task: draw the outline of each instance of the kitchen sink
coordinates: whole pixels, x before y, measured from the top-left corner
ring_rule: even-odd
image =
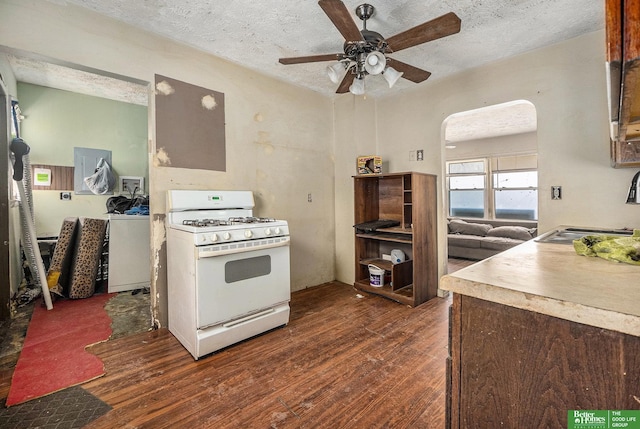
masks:
[[[542,235],[536,238],[535,241],[543,243],[568,244],[573,244],[573,241],[587,235],[600,235],[617,236],[624,237],[633,235],[633,230],[600,229],[592,228],[586,228],[568,227],[553,230]]]

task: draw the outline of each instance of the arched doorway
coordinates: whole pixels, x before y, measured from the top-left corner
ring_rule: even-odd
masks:
[[[449,219],[453,217],[492,221],[537,221],[538,212],[537,141],[537,118],[535,106],[527,100],[516,100],[509,102],[452,114],[443,121],[442,134],[444,173],[445,179],[443,201],[444,216]],[[449,259],[449,272],[458,268]],[[462,267],[469,264],[462,261]]]

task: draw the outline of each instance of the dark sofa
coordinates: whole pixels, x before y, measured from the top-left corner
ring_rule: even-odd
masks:
[[[448,232],[447,237],[449,257],[479,260],[487,258],[533,238],[537,235],[537,222],[521,220],[500,220],[449,218],[448,223]]]

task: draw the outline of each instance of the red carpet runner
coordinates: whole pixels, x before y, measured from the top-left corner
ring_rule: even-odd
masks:
[[[104,374],[104,364],[98,357],[85,351],[86,346],[107,340],[112,332],[110,325],[111,320],[104,309],[106,302],[116,294],[98,294],[86,299],[56,301],[52,310],[48,311],[37,302],[34,309],[22,350],[13,375],[6,406],[14,405],[58,391],[71,386],[79,384],[98,377]]]

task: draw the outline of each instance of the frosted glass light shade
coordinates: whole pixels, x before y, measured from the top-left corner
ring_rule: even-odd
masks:
[[[349,88],[349,90],[352,94],[357,95],[363,95],[365,92],[365,88],[364,81],[363,77],[362,79],[355,78]]]
[[[364,65],[365,69],[369,74],[373,75],[377,75],[383,72],[386,65],[386,60],[385,56],[381,53],[377,51],[373,51],[367,55]]]
[[[340,82],[342,78],[342,75],[345,69],[345,65],[341,62],[339,62],[327,67],[327,73],[331,81],[336,84]]]
[[[383,73],[383,77],[387,82],[389,86],[391,89],[400,78],[403,74],[402,72],[398,72],[398,71],[391,67],[387,67]]]

